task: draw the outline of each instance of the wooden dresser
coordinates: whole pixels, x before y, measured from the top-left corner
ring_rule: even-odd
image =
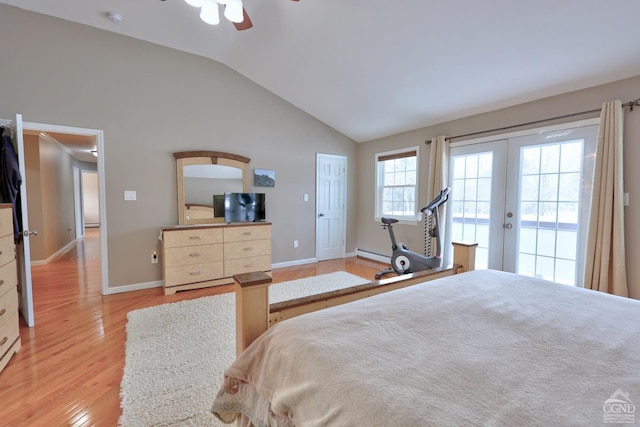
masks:
[[[17,275],[16,259],[13,230],[13,216],[11,204],[0,204],[0,371],[4,369],[12,356],[20,349],[21,345],[19,330],[18,308]]]
[[[229,284],[233,283],[233,275],[255,271],[271,272],[271,223],[239,223],[237,224],[221,224],[166,227],[162,229],[162,248],[163,282],[165,295],[173,294],[177,291]]]

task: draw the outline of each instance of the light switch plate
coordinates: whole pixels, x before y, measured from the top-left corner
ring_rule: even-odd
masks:
[[[132,201],[136,200],[137,194],[136,196],[136,191],[126,190],[124,192],[124,200],[131,201]]]

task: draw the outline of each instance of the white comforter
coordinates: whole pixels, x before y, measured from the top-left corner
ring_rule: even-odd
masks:
[[[270,329],[247,349],[227,371],[224,384],[213,405],[213,413],[229,423],[240,413],[249,417],[254,425],[339,426],[376,426],[553,425],[563,426],[602,425],[606,420],[605,402],[614,395],[640,407],[640,302],[496,271],[475,271],[410,287],[288,320]],[[635,420],[640,423],[639,409]]]

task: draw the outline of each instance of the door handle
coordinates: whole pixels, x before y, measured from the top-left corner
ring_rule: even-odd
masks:
[[[514,226],[510,223],[507,223],[502,226],[506,229],[510,229]]]
[[[22,233],[24,237],[29,237],[27,236],[32,235],[37,236],[38,232],[35,230],[32,231],[28,230],[23,230]]]
[[[318,216],[318,217],[322,217],[325,215],[323,213],[319,213]]]

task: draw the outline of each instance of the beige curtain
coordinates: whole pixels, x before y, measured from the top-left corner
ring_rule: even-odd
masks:
[[[626,277],[623,199],[623,110],[621,101],[617,100],[604,103],[601,114],[600,127],[596,154],[593,192],[588,231],[584,283],[584,287],[621,296],[628,297],[628,290]]]
[[[449,143],[445,136],[439,136],[430,140],[430,152],[429,171],[427,191],[427,203],[431,201],[435,196],[439,194],[441,190],[448,186],[449,145]],[[445,211],[445,205],[441,205],[439,209],[439,215],[441,228],[440,232],[443,240],[445,235],[444,230],[446,222]],[[433,248],[432,252],[437,254],[437,245],[435,239],[431,239]]]

